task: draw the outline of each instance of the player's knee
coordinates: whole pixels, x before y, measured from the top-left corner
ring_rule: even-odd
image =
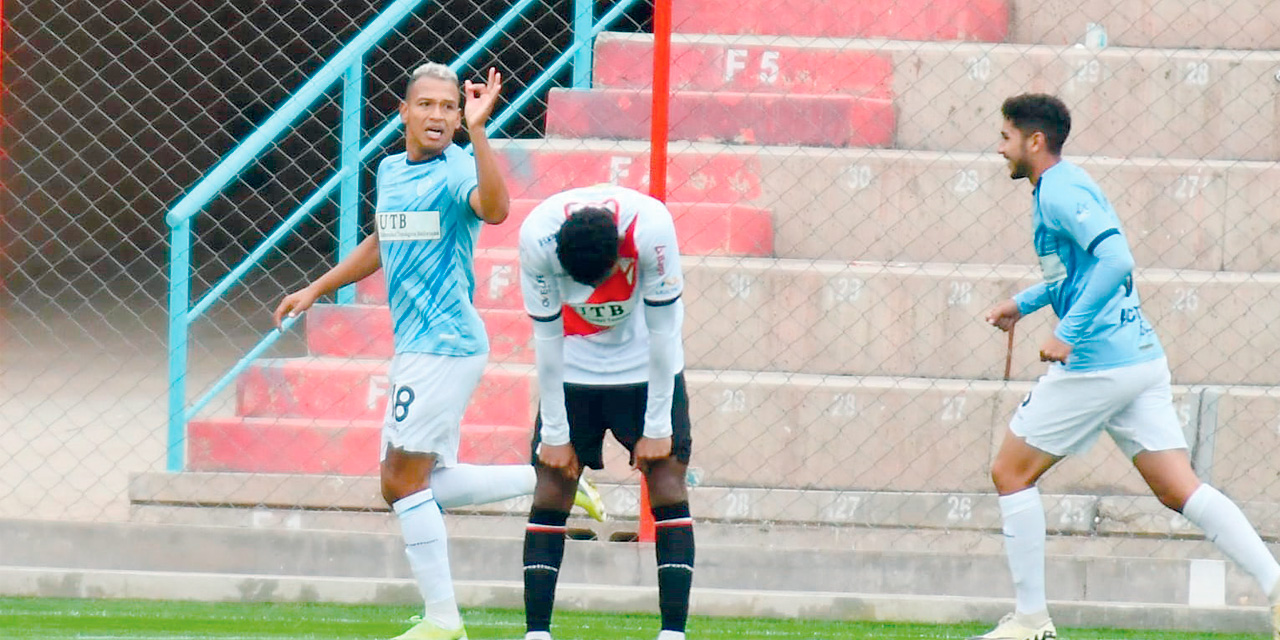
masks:
[[[998,459],[993,465],[991,471],[991,479],[999,495],[1008,495],[1028,488],[1034,484],[1035,478],[1026,470],[1016,465],[1009,464]]]
[[[415,479],[406,477],[402,474],[384,474],[381,480],[381,490],[384,501],[390,506],[399,500],[420,491],[429,488],[425,479]]]
[[[651,502],[656,506],[669,505],[688,501],[687,487],[682,469],[674,469],[670,467],[663,467],[652,470],[648,475],[647,479]]]

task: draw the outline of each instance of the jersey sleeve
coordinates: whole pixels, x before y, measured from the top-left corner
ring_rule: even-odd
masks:
[[[1050,193],[1044,203],[1052,227],[1069,236],[1083,249],[1091,255],[1100,242],[1113,235],[1120,235],[1119,222],[1108,206],[1096,199],[1094,195],[1087,190],[1077,186],[1070,186],[1061,190]]]
[[[550,250],[554,240],[543,236],[539,231],[535,216],[531,213],[529,217],[521,227],[519,242],[519,258],[521,270],[521,291],[526,312],[535,320],[548,321],[560,316],[562,305],[561,296],[551,263],[554,259],[554,252]]]
[[[450,201],[458,205],[461,210],[470,212],[475,215],[470,205],[470,196],[472,192],[478,185],[478,178],[474,158],[470,153],[462,152],[450,160],[451,165],[447,175],[448,182],[447,187]]]
[[[645,221],[644,234],[639,240],[639,268],[641,295],[646,305],[660,305],[672,303],[682,295],[684,283],[679,249],[673,219],[666,207],[655,201],[654,214]]]

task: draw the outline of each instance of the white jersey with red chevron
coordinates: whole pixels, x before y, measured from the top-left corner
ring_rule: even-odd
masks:
[[[533,209],[521,226],[519,242],[522,290],[526,311],[536,320],[563,316],[565,329],[565,382],[581,384],[625,384],[645,382],[648,376],[649,344],[642,305],[676,304],[682,314],[683,277],[672,215],[662,202],[634,190],[610,184],[567,190],[547,198]],[[556,233],[570,214],[586,206],[607,208],[616,215],[620,239],[618,268],[601,284],[594,288],[572,281],[562,268],[556,255]],[[683,350],[677,343],[679,369],[683,370]]]

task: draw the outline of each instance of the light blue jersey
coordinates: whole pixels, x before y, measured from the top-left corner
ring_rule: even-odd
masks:
[[[405,152],[384,158],[378,167],[376,217],[382,267],[386,277],[396,353],[425,353],[453,356],[467,356],[488,352],[489,346],[484,326],[473,304],[475,282],[473,259],[481,222],[469,205],[469,196],[478,183],[473,156],[453,144],[441,155],[419,163],[408,162]]]
[[[1074,347],[1064,367],[1074,371],[1099,370],[1131,365],[1163,357],[1164,351],[1154,331],[1142,314],[1139,297],[1132,276],[1133,260],[1115,211],[1098,186],[1082,168],[1063,160],[1043,173],[1033,193],[1034,243],[1045,281],[1014,296],[1023,315],[1050,304],[1060,319],[1055,336]]]

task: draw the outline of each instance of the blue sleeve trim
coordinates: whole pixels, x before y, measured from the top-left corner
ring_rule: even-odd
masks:
[[[541,322],[551,322],[561,318],[562,312],[558,312],[553,315],[549,316],[537,316],[530,314],[530,316],[534,321]]]
[[[1114,235],[1120,235],[1120,231],[1114,227],[1100,233],[1089,245],[1086,250],[1086,252],[1092,255],[1097,246],[1104,240]]]

